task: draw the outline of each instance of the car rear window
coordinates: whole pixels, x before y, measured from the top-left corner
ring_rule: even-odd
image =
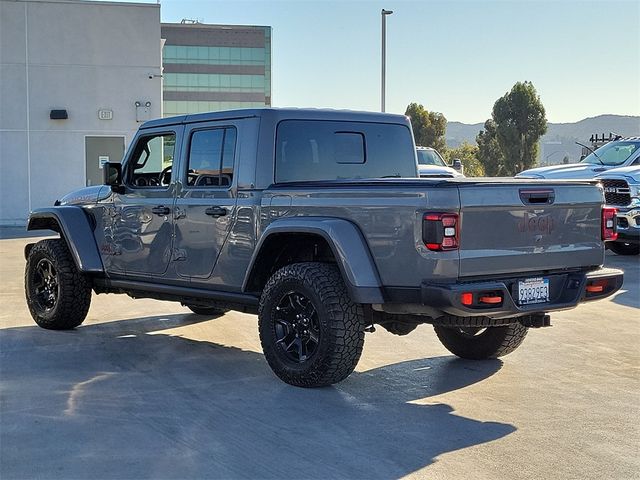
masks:
[[[356,122],[340,122],[305,120],[286,120],[279,123],[276,138],[276,159],[275,178],[277,183],[316,180],[353,179],[389,177],[417,177],[415,153],[410,130],[406,125]]]

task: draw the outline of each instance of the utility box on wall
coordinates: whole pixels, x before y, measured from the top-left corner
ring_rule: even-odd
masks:
[[[135,102],[136,112],[136,122],[145,122],[152,119],[151,112],[151,102],[149,101],[143,102],[137,101]]]

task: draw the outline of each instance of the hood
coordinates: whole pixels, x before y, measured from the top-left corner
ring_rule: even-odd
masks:
[[[102,185],[97,185],[79,189],[71,192],[62,197],[57,204],[62,205],[77,205],[92,204],[110,196],[111,190],[108,186]]]
[[[601,173],[611,169],[613,167],[608,167],[597,164],[576,163],[574,164],[566,164],[540,167],[527,170],[515,175],[519,177],[526,177],[552,179],[590,179]]]
[[[615,178],[626,177],[627,180],[631,180],[633,183],[640,184],[640,166],[628,166],[626,167],[614,168],[600,174],[596,177],[597,179],[604,178]]]
[[[435,176],[458,177],[464,177],[464,175],[454,169],[449,167],[429,165],[418,165],[419,169],[419,176]]]

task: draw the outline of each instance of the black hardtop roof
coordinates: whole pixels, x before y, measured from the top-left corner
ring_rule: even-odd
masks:
[[[276,122],[287,119],[312,120],[360,121],[382,123],[397,123],[408,124],[408,118],[404,115],[374,112],[330,109],[298,108],[257,108],[255,109],[243,109],[202,113],[176,116],[151,120],[142,124],[140,128],[143,129],[182,124],[257,117],[269,117]]]

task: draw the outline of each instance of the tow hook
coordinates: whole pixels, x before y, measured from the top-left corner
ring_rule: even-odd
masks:
[[[546,314],[535,314],[526,316],[520,318],[519,321],[523,326],[530,328],[537,328],[548,327],[552,326],[551,323],[550,315]]]

